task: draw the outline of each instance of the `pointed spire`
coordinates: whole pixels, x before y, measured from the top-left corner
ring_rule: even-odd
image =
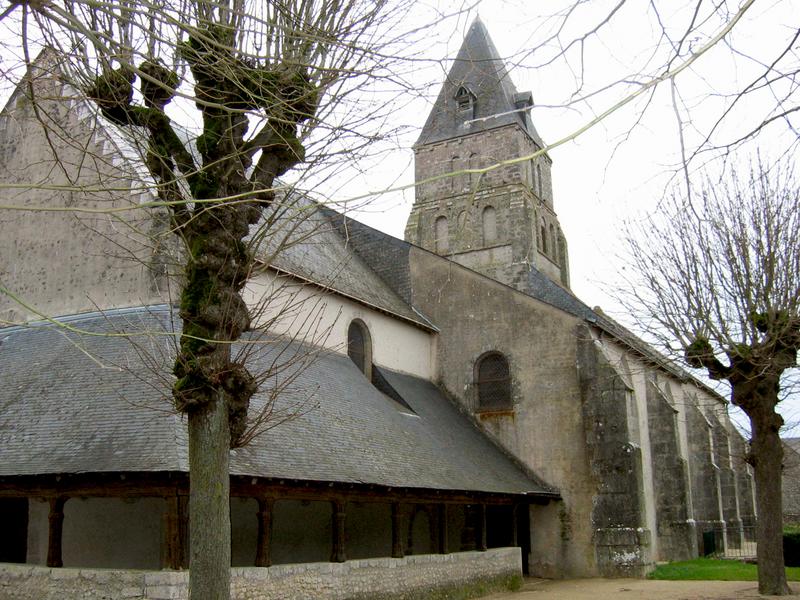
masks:
[[[496,48],[493,43],[485,26],[478,15],[471,25],[416,144],[421,145],[440,141],[513,123],[519,124],[541,147],[542,143],[525,110],[518,110],[533,105],[530,92],[518,93]]]

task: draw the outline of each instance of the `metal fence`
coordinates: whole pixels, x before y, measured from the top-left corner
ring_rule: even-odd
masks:
[[[754,526],[743,526],[739,527],[727,527],[724,531],[720,529],[711,530],[703,532],[701,554],[714,557],[747,560],[756,558],[756,532]]]

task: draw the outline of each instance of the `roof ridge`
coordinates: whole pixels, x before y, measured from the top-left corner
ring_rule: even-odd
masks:
[[[112,316],[119,316],[127,314],[141,314],[143,308],[150,314],[171,312],[174,308],[168,304],[156,304],[154,305],[137,305],[78,313],[61,315],[33,321],[26,323],[4,327],[0,327],[0,334],[6,334],[34,328],[43,328],[55,326],[60,323],[67,324],[75,323],[100,318],[106,318]]]

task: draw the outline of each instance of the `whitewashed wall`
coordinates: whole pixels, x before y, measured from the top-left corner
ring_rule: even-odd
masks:
[[[373,362],[380,366],[431,380],[435,373],[435,340],[432,334],[400,318],[387,314],[334,293],[284,277],[276,277],[273,273],[267,272],[256,276],[249,282],[244,292],[245,301],[252,307],[256,307],[257,325],[268,325],[271,331],[304,340],[346,355],[347,330],[352,319],[360,319],[367,325],[372,340]],[[267,298],[270,304],[263,310],[257,310]]]

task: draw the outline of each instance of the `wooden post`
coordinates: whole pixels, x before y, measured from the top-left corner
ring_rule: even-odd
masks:
[[[391,556],[394,558],[403,558],[405,554],[404,549],[402,536],[403,524],[402,513],[400,505],[397,501],[391,504],[392,534],[392,552]]]
[[[166,526],[165,530],[166,536],[166,568],[174,570],[180,570],[184,565],[183,526],[181,517],[182,507],[180,498],[176,495],[167,497]]]
[[[474,505],[464,505],[464,525],[461,536],[461,551],[471,551],[476,549],[477,545],[476,527],[477,516],[477,512]]]
[[[519,547],[518,536],[518,513],[520,505],[516,503],[512,507],[512,512],[511,516],[512,520],[512,547]]]
[[[179,533],[180,537],[182,550],[181,557],[181,566],[184,570],[189,568],[189,558],[190,554],[188,550],[189,546],[189,499],[188,495],[179,495],[178,500]]]
[[[345,502],[342,500],[335,500],[331,502],[332,510],[332,549],[330,562],[346,562],[345,534]]]
[[[478,521],[477,525],[478,531],[477,549],[480,551],[487,551],[487,532],[486,509],[486,504],[478,504]]]
[[[48,542],[47,565],[49,567],[59,568],[63,566],[62,553],[62,543],[64,512],[64,507],[67,497],[50,498]]]
[[[448,554],[448,537],[447,514],[447,505],[443,503],[438,506],[438,532],[439,536],[438,543],[438,550],[440,554]]]
[[[258,499],[259,510],[257,514],[258,522],[257,553],[256,555],[255,566],[260,567],[267,567],[271,566],[271,547],[273,516],[274,499],[269,498]]]

